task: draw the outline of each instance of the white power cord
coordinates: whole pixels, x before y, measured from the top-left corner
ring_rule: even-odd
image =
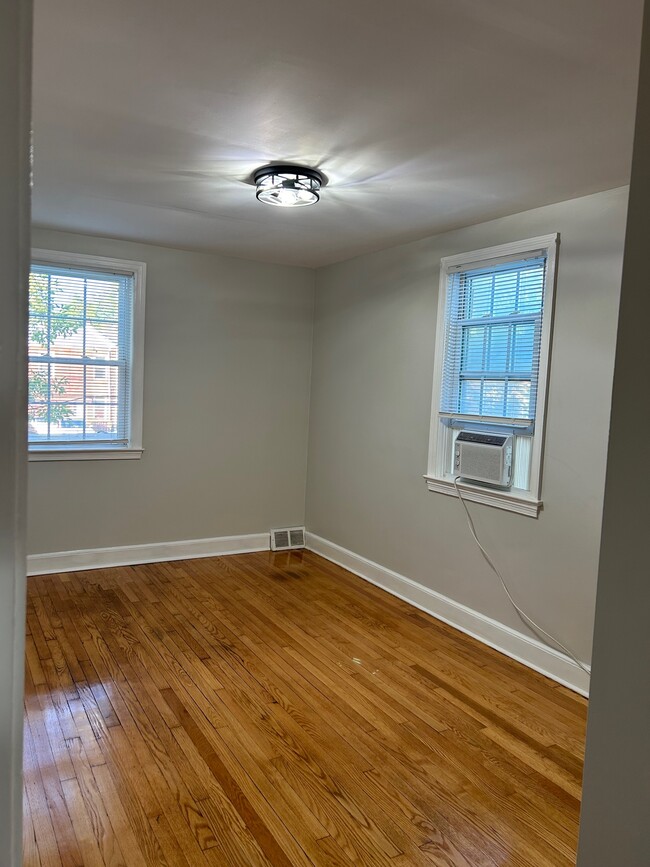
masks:
[[[486,561],[499,580],[510,602],[523,622],[537,633],[548,646],[556,646],[565,652],[575,663],[581,669],[590,677],[590,669],[583,663],[563,644],[556,638],[547,632],[527,615],[516,603],[502,575],[491,559],[487,552],[481,543],[476,532],[474,524],[467,505],[458,486],[459,476],[454,479],[454,487],[465,512],[470,531],[477,545]]]

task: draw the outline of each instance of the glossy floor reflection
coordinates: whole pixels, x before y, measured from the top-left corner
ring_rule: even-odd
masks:
[[[457,867],[572,865],[575,859],[586,704],[585,700],[309,552],[270,552],[39,577],[29,579],[25,753],[25,865],[49,865],[163,865],[281,865],[439,865]]]

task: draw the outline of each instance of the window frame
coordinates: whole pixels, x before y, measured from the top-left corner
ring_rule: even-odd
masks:
[[[144,342],[146,271],[146,263],[101,256],[34,248],[31,252],[30,273],[32,264],[57,265],[63,267],[123,273],[133,275],[133,300],[131,350],[131,382],[129,440],[127,446],[112,446],[100,443],[96,444],[53,445],[49,443],[28,443],[28,461],[54,461],[120,459],[139,459],[143,453],[142,432],[144,370]]]
[[[441,258],[439,285],[428,463],[425,478],[429,491],[456,496],[453,473],[445,469],[450,465],[453,446],[453,430],[443,419],[449,419],[450,414],[440,410],[444,364],[447,298],[452,270],[492,260],[515,259],[541,250],[546,256],[546,267],[541,327],[541,339],[535,410],[534,430],[531,436],[531,450],[529,484],[527,488],[498,489],[467,482],[458,482],[466,500],[485,504],[537,518],[543,506],[541,495],[543,457],[557,270],[557,254],[560,241],[560,233],[554,233]],[[525,427],[515,420],[483,417],[481,421],[459,413],[452,416],[475,426],[483,425],[493,430],[503,427],[506,431]]]

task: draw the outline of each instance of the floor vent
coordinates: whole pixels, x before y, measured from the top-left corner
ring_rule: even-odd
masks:
[[[305,545],[305,530],[301,527],[295,528],[279,529],[271,531],[271,550],[283,550],[295,548],[303,548]]]

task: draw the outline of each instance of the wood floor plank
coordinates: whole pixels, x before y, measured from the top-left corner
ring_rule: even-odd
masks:
[[[23,863],[24,867],[41,867],[40,857],[36,840],[36,833],[33,824],[29,800],[25,791],[23,797]]]
[[[30,722],[26,719],[24,733],[25,794],[29,807],[29,816],[33,827],[38,857],[42,867],[62,867],[59,845],[49,808],[46,788],[43,782],[40,765],[32,734]]]
[[[445,867],[568,867],[575,862],[586,710],[585,700],[308,551],[238,555],[29,578],[27,611],[24,864],[28,867],[316,867],[437,865]]]
[[[82,827],[85,827],[85,835],[88,842],[93,838],[102,862],[107,865],[119,865],[125,863],[120,841],[112,824],[95,777],[94,769],[86,752],[82,738],[76,738],[69,745],[72,759],[76,774],[75,779],[62,782],[65,792],[70,792],[73,787],[78,787],[84,810],[82,810],[75,793],[75,806],[77,818],[83,811]],[[65,795],[69,810],[72,810],[68,794]],[[76,829],[75,818],[73,814],[73,825]]]

